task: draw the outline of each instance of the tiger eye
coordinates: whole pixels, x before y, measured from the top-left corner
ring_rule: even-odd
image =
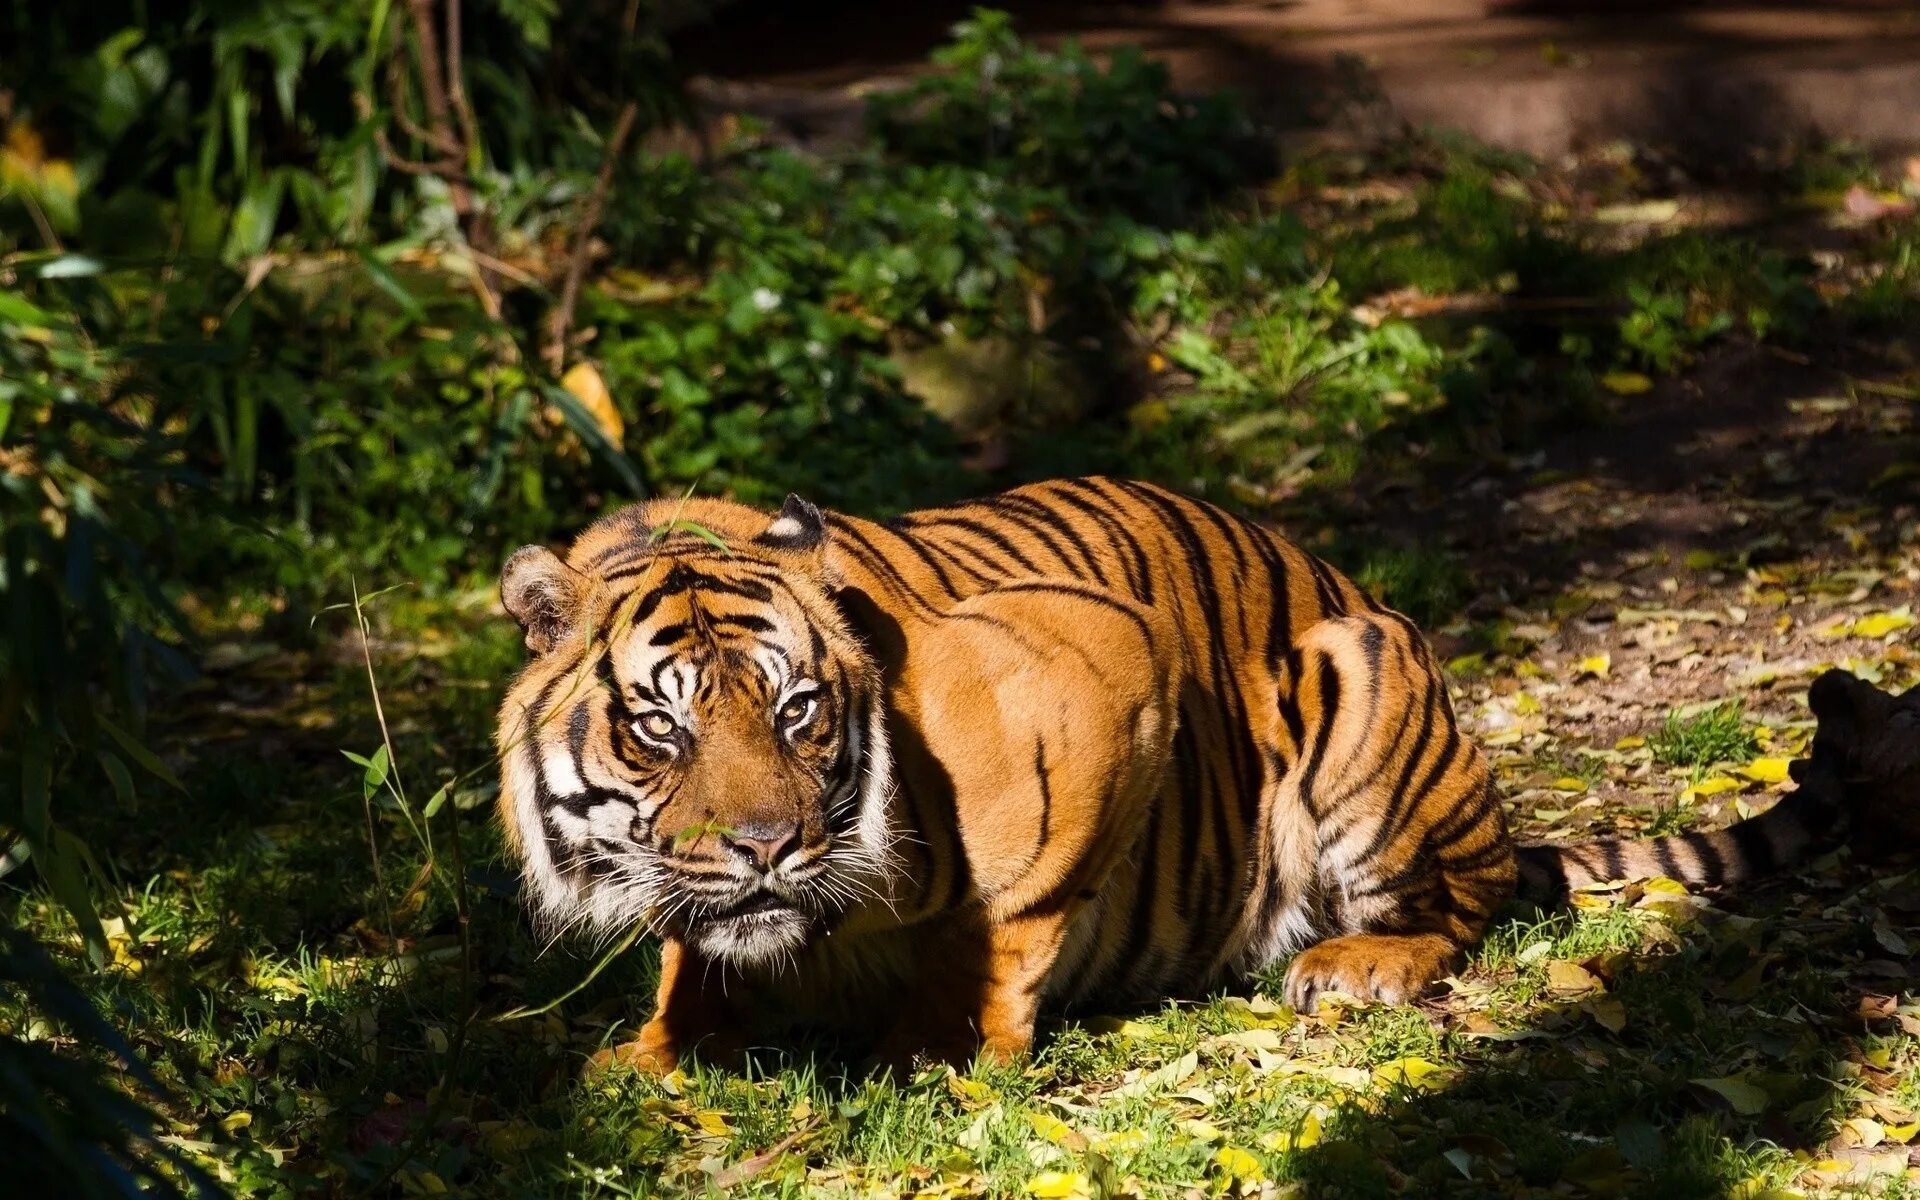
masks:
[[[676,723],[666,714],[658,712],[649,712],[638,718],[636,724],[645,735],[658,739],[670,738],[676,729]]]

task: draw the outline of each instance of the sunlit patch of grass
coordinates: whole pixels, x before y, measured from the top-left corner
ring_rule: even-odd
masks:
[[[1679,711],[1669,712],[1662,725],[1647,737],[1655,760],[1663,765],[1702,768],[1723,762],[1742,761],[1751,757],[1758,751],[1758,743],[1745,718],[1744,706],[1739,701],[1727,701],[1690,714]]]

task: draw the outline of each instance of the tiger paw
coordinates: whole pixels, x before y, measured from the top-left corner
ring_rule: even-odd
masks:
[[[1310,1012],[1321,993],[1337,992],[1363,1000],[1397,1004],[1414,1000],[1438,979],[1457,949],[1449,940],[1433,935],[1391,935],[1357,934],[1330,939],[1301,952],[1290,965],[1284,984],[1285,1000],[1298,1011]]]
[[[741,1064],[745,1055],[745,1040],[734,1033],[713,1033],[703,1038],[696,1047],[685,1047],[654,1020],[643,1027],[638,1036],[627,1042],[603,1048],[589,1057],[584,1074],[591,1077],[617,1066],[656,1076],[667,1075],[695,1056],[703,1062],[732,1067]]]
[[[616,1067],[632,1069],[648,1075],[663,1076],[677,1068],[680,1057],[678,1051],[670,1046],[649,1047],[638,1039],[618,1045],[604,1047],[589,1057],[583,1073],[590,1079]]]
[[[925,1031],[903,1026],[886,1035],[867,1060],[868,1073],[875,1075],[890,1073],[897,1084],[909,1080],[924,1066],[946,1065],[962,1072],[970,1069],[982,1050],[980,1040],[969,1033],[957,1033],[947,1036],[929,1036]]]

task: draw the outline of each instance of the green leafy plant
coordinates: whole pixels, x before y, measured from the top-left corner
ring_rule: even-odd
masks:
[[[932,56],[941,72],[924,76],[902,90],[874,98],[871,123],[881,147],[910,161],[967,164],[995,176],[1057,190],[1075,207],[1129,213],[1163,225],[1190,220],[1227,186],[1247,176],[1250,127],[1241,108],[1222,95],[1193,100],[1173,93],[1166,68],[1132,47],[1123,47],[1103,67],[1073,41],[1049,51],[1019,39],[1007,13],[977,8],[971,18],[955,27],[953,41]]]
[[[1684,716],[1680,711],[1668,712],[1661,726],[1647,738],[1656,761],[1665,765],[1701,768],[1724,762],[1743,761],[1758,751],[1755,736],[1746,724],[1743,706],[1737,701],[1727,701]]]

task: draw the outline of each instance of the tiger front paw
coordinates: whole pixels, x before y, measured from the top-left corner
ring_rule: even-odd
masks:
[[[603,1048],[589,1057],[584,1074],[591,1077],[617,1066],[632,1069],[648,1075],[663,1076],[675,1070],[692,1056],[704,1062],[728,1066],[736,1066],[745,1055],[745,1040],[740,1035],[728,1032],[710,1032],[695,1045],[686,1045],[657,1017],[643,1026],[638,1036],[627,1042]]]
[[[1329,939],[1300,953],[1289,966],[1284,985],[1285,1000],[1298,1011],[1310,1012],[1321,993],[1338,992],[1360,999],[1394,1004],[1410,1002],[1426,991],[1442,974],[1457,950],[1449,940],[1431,935],[1388,935],[1358,934]]]

